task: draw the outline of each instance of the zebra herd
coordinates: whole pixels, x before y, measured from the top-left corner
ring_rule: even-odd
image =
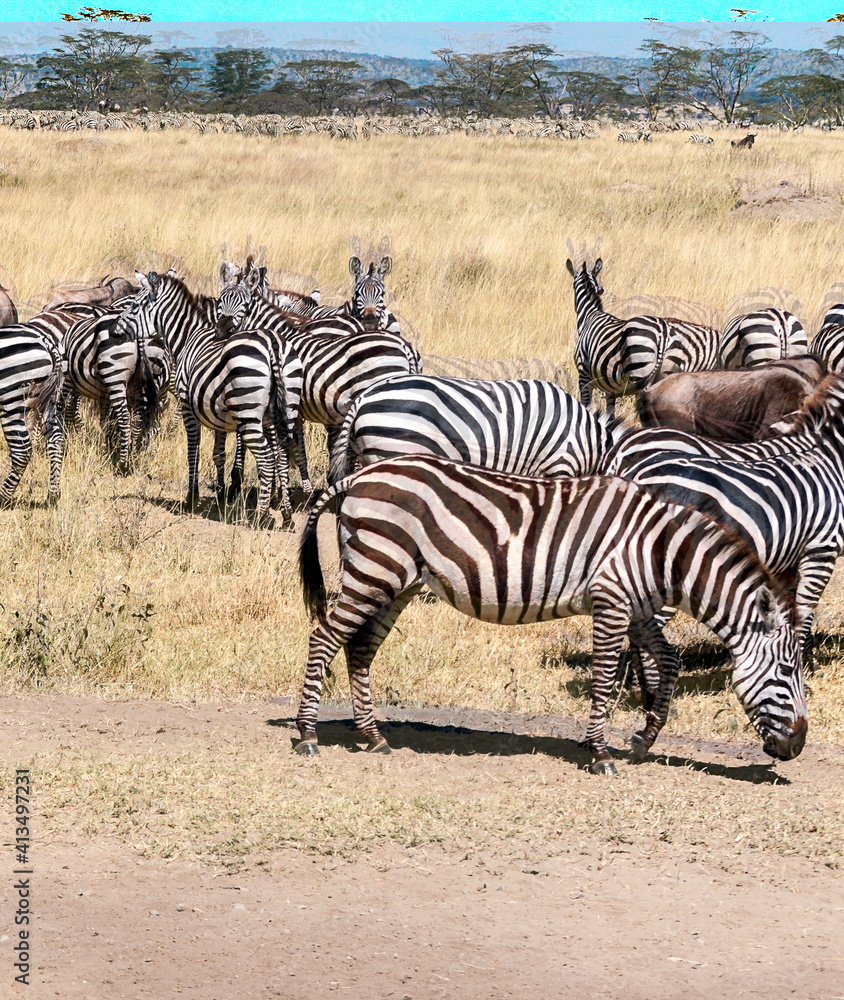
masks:
[[[217,297],[194,294],[174,272],[142,274],[112,302],[56,304],[30,321],[0,328],[0,405],[13,465],[0,496],[9,502],[31,452],[24,416],[28,405],[43,414],[51,463],[50,498],[57,500],[63,433],[80,395],[108,403],[118,422],[121,468],[169,388],[179,402],[188,440],[188,511],[199,499],[199,444],[202,427],[213,431],[217,502],[225,507],[242,489],[245,451],[255,455],[259,478],[258,525],[270,524],[269,507],[281,508],[284,528],[292,526],[288,455],[294,454],[306,492],[311,493],[302,421],[322,423],[329,433],[328,491],[311,497],[301,542],[300,568],[306,604],[315,616],[298,718],[299,754],[317,753],[316,722],[324,672],[341,646],[345,650],[357,728],[373,752],[390,750],[376,723],[369,687],[370,664],[401,612],[424,587],[464,614],[504,626],[589,614],[594,620],[592,698],[586,741],[594,774],[617,773],[604,734],[606,708],[624,638],[630,639],[644,694],[645,723],[632,737],[633,760],[643,760],[665,724],[678,673],[678,658],[662,629],[678,608],[707,625],[724,641],[733,659],[733,688],[770,757],[787,760],[800,754],[808,731],[802,666],[812,667],[811,617],[844,545],[844,376],[844,303],[832,307],[811,347],[796,317],[774,309],[735,318],[722,330],[649,315],[624,321],[603,311],[602,260],[566,261],[574,292],[580,401],[555,384],[536,379],[492,381],[430,376],[384,302],[391,257],[364,264],[353,256],[353,296],[340,308],[321,307],[318,296],[270,288],[263,267],[223,263]],[[715,370],[757,371],[809,353],[828,376],[764,441],[730,444],[667,427],[635,429],[614,417],[615,398]],[[335,504],[341,562],[340,593],[329,610],[316,539],[317,520]],[[228,490],[225,481],[225,442],[232,432],[238,441]],[[594,388],[607,395],[606,414],[591,407]]]

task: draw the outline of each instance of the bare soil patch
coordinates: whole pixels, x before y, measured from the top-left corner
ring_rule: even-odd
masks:
[[[179,996],[204,1000],[365,994],[376,998],[585,997],[619,1000],[648,995],[673,1000],[729,996],[839,998],[844,980],[844,911],[838,863],[762,847],[744,833],[723,837],[717,801],[728,815],[736,788],[755,822],[761,808],[784,815],[841,797],[842,748],[813,744],[798,761],[774,767],[750,745],[668,738],[664,757],[637,768],[625,767],[616,783],[583,772],[587,757],[576,744],[583,724],[571,719],[455,709],[387,709],[392,756],[375,758],[356,752],[347,704],[324,706],[320,759],[303,761],[291,753],[293,698],[258,704],[170,704],[46,696],[0,699],[0,755],[8,767],[31,760],[35,786],[33,996],[74,1000]],[[696,837],[669,825],[656,837],[613,838],[584,826],[547,831],[541,799],[529,792],[539,780],[565,810],[577,811],[577,796],[600,798],[624,813],[626,786],[634,785],[640,811],[658,818],[667,795],[702,798],[709,803],[709,823],[698,822]],[[309,835],[268,848],[251,805],[258,795],[255,760],[280,800],[295,771],[298,798],[310,797],[316,809]],[[346,794],[382,795],[372,781],[378,773],[397,792],[389,838],[362,834],[354,846],[336,834],[331,810],[344,813]],[[204,861],[191,848],[193,833],[178,803],[217,824],[255,838],[247,853]],[[228,796],[208,781],[173,778],[165,763],[184,755],[200,761],[211,747]],[[425,829],[437,827],[437,799],[445,785],[454,802],[452,839],[426,840]],[[135,758],[156,782],[154,794],[127,787],[120,764]],[[492,839],[461,829],[460,812],[470,815],[487,799]],[[174,817],[170,858],[162,856],[157,820]],[[415,837],[403,838],[400,810],[421,818]],[[6,878],[0,898],[3,914],[13,913],[12,882]],[[364,823],[376,821],[372,802],[361,804]],[[278,827],[301,821],[284,813],[271,818]],[[526,823],[514,821],[508,802],[527,812]],[[815,835],[809,823],[802,834],[807,852]],[[11,841],[11,822],[4,811],[4,843]],[[115,821],[127,797],[134,811]]]
[[[844,213],[844,206],[834,198],[813,196],[806,193],[789,181],[783,180],[777,185],[761,190],[746,193],[740,196],[733,207],[733,211],[738,215],[764,219],[787,219],[795,221],[811,221],[837,219]]]

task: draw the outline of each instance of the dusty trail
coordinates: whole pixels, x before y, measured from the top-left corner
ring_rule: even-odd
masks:
[[[761,852],[691,861],[688,849],[665,843],[656,853],[638,846],[572,840],[560,856],[527,862],[508,846],[458,854],[436,847],[379,846],[338,858],[285,848],[238,871],[194,861],[151,858],[135,843],[87,832],[83,814],[59,836],[34,835],[33,997],[103,1000],[130,998],[326,997],[361,994],[375,998],[576,997],[693,1000],[716,996],[833,1000],[844,996],[844,895],[840,871],[802,859]],[[189,749],[210,738],[246,757],[267,739],[289,745],[292,700],[267,704],[177,705],[46,696],[0,699],[0,750],[6,762],[70,741],[92,761],[157,748]],[[500,762],[515,777],[558,748],[551,765],[577,773],[579,724],[570,720],[454,710],[390,709],[393,761],[410,763],[400,778],[411,792],[425,792],[426,764],[443,763],[452,777]],[[745,744],[715,744],[668,738],[669,763],[691,762],[738,781],[765,782],[765,757]],[[363,755],[349,753],[350,734],[344,705],[326,706],[322,756],[347,780],[359,773]],[[835,778],[844,760],[841,748],[812,746],[787,774],[807,798]],[[1,933],[12,935],[13,897],[9,846],[4,848]],[[0,996],[13,995],[10,951],[0,965]],[[12,840],[8,813],[3,813],[4,844]]]

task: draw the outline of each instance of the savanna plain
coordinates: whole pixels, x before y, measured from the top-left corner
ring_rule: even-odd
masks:
[[[475,623],[438,603],[414,600],[375,659],[372,688],[395,752],[374,758],[357,751],[340,660],[325,695],[320,757],[302,760],[290,750],[310,631],[298,587],[295,534],[251,528],[246,511],[221,518],[213,498],[210,440],[203,451],[203,505],[185,515],[186,446],[176,407],[170,404],[158,435],[124,478],[114,474],[93,412],[67,443],[60,505],[46,507],[47,464],[40,446],[12,509],[0,512],[0,624],[4,882],[0,891],[0,996],[15,995],[12,788],[15,768],[30,768],[33,782],[33,995],[69,998],[370,996],[399,997],[636,997],[844,997],[844,747],[844,573],[839,565],[816,616],[819,670],[809,680],[809,744],[795,762],[769,763],[730,689],[727,659],[708,634],[687,619],[671,625],[684,660],[670,723],[648,763],[628,766],[623,749],[638,717],[640,696],[621,676],[610,722],[622,765],[614,781],[589,775],[579,745],[588,709],[589,619],[509,629]],[[0,133],[0,276],[26,319],[62,286],[174,265],[194,290],[214,293],[219,260],[263,254],[276,283],[339,303],[348,291],[349,236],[375,245],[391,236],[393,309],[422,354],[484,359],[546,359],[573,373],[574,316],[567,243],[601,245],[607,308],[637,312],[643,298],[717,322],[735,296],[771,286],[811,330],[841,274],[842,220],[778,218],[731,209],[740,193],[790,181],[812,196],[844,202],[844,134],[760,135],[753,150],[732,151],[725,132],[709,147],[688,146],[680,133],[627,147],[609,130],[593,141],[383,136],[367,142],[134,133],[113,136]],[[308,438],[318,481],[327,466],[321,428]],[[337,550],[327,515],[321,527],[323,564],[331,567]]]

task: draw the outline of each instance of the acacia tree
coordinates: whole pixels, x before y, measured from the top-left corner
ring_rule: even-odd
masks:
[[[318,114],[323,114],[334,109],[348,110],[357,102],[352,100],[359,92],[361,83],[357,78],[363,67],[354,60],[305,59],[300,61],[288,61],[283,68],[294,77],[297,84],[297,91],[310,109]]]
[[[557,76],[563,86],[563,91],[559,101],[570,105],[571,115],[576,118],[586,119],[594,117],[611,107],[617,107],[626,103],[628,97],[621,83],[601,74],[578,71],[560,71]]]
[[[79,109],[86,109],[102,100],[111,101],[143,80],[146,64],[140,53],[151,41],[150,35],[128,34],[110,29],[84,28],[77,34],[60,36],[61,45],[54,48],[52,53],[37,59],[37,68],[45,72],[37,84],[37,89],[48,94],[60,104],[68,104]]]
[[[676,47],[677,65],[677,93],[694,108],[717,120],[729,123],[733,121],[741,101],[760,65],[768,56],[766,45],[768,38],[753,31],[734,29],[720,41],[708,41],[703,48]]]
[[[644,41],[637,51],[642,54],[639,64],[631,74],[619,77],[619,81],[636,91],[650,119],[655,121],[662,110],[676,99],[679,68],[686,65],[686,49],[669,45],[655,38],[649,38]]]
[[[193,59],[187,51],[176,49],[154,51],[148,61],[150,69],[148,86],[149,92],[162,106],[175,107],[179,105],[187,94],[199,81],[199,72]]]
[[[27,62],[16,62],[4,57],[0,57],[0,103],[7,105],[11,99],[26,89],[26,83],[31,79],[35,70],[33,65]]]
[[[241,100],[261,90],[269,81],[273,74],[270,61],[262,49],[241,48],[225,50],[214,54],[215,63],[211,70],[209,85],[212,92],[222,98],[235,98]]]

